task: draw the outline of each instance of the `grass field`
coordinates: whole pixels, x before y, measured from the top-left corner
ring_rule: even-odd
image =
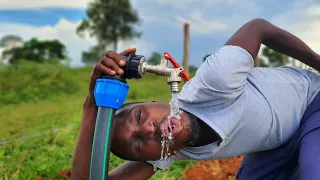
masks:
[[[68,73],[73,75],[69,77],[72,82],[77,83],[78,89],[75,93],[54,95],[35,101],[29,101],[13,104],[0,105],[0,120],[1,124],[0,129],[1,138],[0,155],[0,180],[5,179],[20,180],[35,179],[36,177],[46,179],[65,179],[57,174],[62,169],[71,169],[72,156],[80,125],[82,109],[82,104],[87,93],[87,89],[91,68],[82,68],[80,69],[67,69]],[[169,102],[171,96],[169,91],[169,87],[166,83],[166,77],[158,77],[153,75],[149,75],[139,80],[129,80],[130,89],[127,101],[156,100],[164,102]],[[159,172],[151,179],[176,179],[183,174],[183,170],[194,165],[194,161],[177,161],[166,171]],[[4,91],[7,82],[17,80],[24,81],[24,74],[22,73],[20,78],[1,76],[1,91]],[[111,169],[117,166],[124,161],[116,157],[112,156],[111,163]],[[14,98],[20,92],[14,91],[11,96]],[[27,82],[22,89],[29,88],[29,84]],[[56,78],[63,78],[63,75]]]

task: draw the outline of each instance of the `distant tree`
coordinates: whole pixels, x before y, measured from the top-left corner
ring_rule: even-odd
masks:
[[[259,60],[259,64],[260,62],[259,67],[271,67],[270,63],[266,62],[265,60],[258,57],[257,57]]]
[[[275,67],[282,66],[289,62],[289,60],[288,56],[286,56],[276,51],[274,51],[274,50],[267,47],[264,47],[262,50],[262,55],[264,56],[268,59],[268,63],[266,65],[270,67]]]
[[[195,73],[197,70],[199,68],[193,65],[190,65],[189,67],[190,73]]]
[[[23,39],[19,36],[15,35],[7,35],[3,37],[2,37],[0,41],[0,46],[2,47],[6,47],[15,46],[17,44],[21,44],[23,43]]]
[[[82,54],[82,62],[86,64],[87,65],[95,65],[101,58],[104,53],[103,48],[98,46],[99,45],[97,45],[92,47],[87,51],[83,51]]]
[[[118,42],[122,39],[130,39],[136,37],[140,37],[141,33],[135,30],[134,25],[138,24],[140,21],[136,11],[132,7],[130,0],[96,0],[88,4],[87,13],[88,19],[83,19],[81,23],[77,28],[77,33],[82,37],[84,34],[84,32],[89,32],[90,37],[95,37],[98,41],[98,45],[105,48],[112,43],[113,47],[113,51],[117,51]]]
[[[148,60],[148,64],[155,65],[159,64],[161,60],[162,56],[161,54],[157,52],[153,52],[151,56]]]
[[[39,41],[38,39],[34,38],[26,42],[20,47],[15,47],[10,49],[3,52],[3,56],[8,57],[9,59],[9,63],[12,64],[18,63],[19,60],[33,61],[41,63],[46,62],[44,61],[55,60],[60,61],[67,60],[66,49],[65,45],[60,42],[61,41],[55,40],[49,40]]]
[[[208,57],[212,54],[208,54],[203,57],[203,62],[205,62],[207,58]]]

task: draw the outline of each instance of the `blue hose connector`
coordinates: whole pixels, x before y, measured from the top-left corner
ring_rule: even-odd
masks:
[[[111,108],[118,110],[123,104],[126,100],[128,94],[129,88],[127,84],[117,80],[107,79],[98,79],[95,86],[94,95],[97,106],[99,106]]]

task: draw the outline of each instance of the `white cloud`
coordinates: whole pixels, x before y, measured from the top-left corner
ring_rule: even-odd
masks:
[[[16,24],[0,23],[1,28],[0,33],[1,36],[8,34],[15,34],[21,36],[24,40],[28,40],[31,38],[35,37],[41,40],[46,39],[57,39],[67,46],[68,54],[72,60],[72,65],[77,66],[81,65],[81,52],[88,49],[91,46],[95,44],[94,40],[90,39],[82,39],[77,36],[75,32],[78,23],[73,23],[65,19],[61,19],[56,25],[52,26],[35,27],[35,26],[20,24]]]
[[[162,5],[169,5],[175,8],[182,9],[186,8],[188,5],[195,4],[199,3],[199,0],[153,0],[153,2]],[[202,7],[206,7],[214,5],[223,4],[232,4],[237,2],[240,0],[202,0],[201,4],[205,5]],[[148,0],[144,0],[146,1]]]
[[[205,6],[211,6],[221,4],[234,4],[240,1],[238,0],[205,0],[204,3]],[[243,3],[242,1],[241,3]]]
[[[1,37],[8,34],[15,34],[21,36],[24,40],[28,40],[31,38],[35,37],[42,40],[45,39],[57,39],[67,46],[68,54],[71,59],[72,59],[71,64],[73,66],[82,66],[81,59],[81,52],[88,49],[93,45],[95,45],[95,40],[88,38],[83,39],[77,36],[76,32],[76,28],[78,25],[78,23],[74,23],[69,21],[65,19],[61,19],[58,23],[53,26],[49,26],[37,27],[29,25],[21,24],[0,23],[1,30],[0,31],[0,35]],[[149,52],[151,52],[155,48],[152,44],[148,43],[138,40],[132,40],[134,41],[119,42],[119,51],[120,51],[126,48],[132,47],[136,47],[139,53],[147,56]]]
[[[0,9],[21,9],[40,8],[48,7],[65,8],[85,8],[88,2],[92,0],[51,0],[53,1],[47,0],[4,0],[0,0]]]
[[[153,15],[141,14],[140,16],[143,21],[148,21],[154,23],[163,23],[171,26],[172,25],[176,25],[174,24],[178,23],[178,21],[173,19],[167,19],[160,16]]]
[[[307,9],[306,14],[309,16],[320,16],[320,5],[316,5],[318,6],[313,6]]]
[[[53,1],[47,0],[0,0],[0,9],[28,9],[47,8],[86,8],[88,3],[94,1],[92,0],[51,0]],[[138,1],[142,1],[140,0],[131,0],[132,4],[135,8],[138,3]]]
[[[147,42],[136,39],[133,40],[121,41],[120,40],[118,47],[119,51],[122,51],[129,48],[137,48],[137,50],[136,54],[142,55],[148,57],[152,52],[156,50],[156,46],[154,44]]]
[[[174,26],[178,28],[182,28],[184,23],[186,23],[186,22],[190,24],[190,29],[191,33],[201,34],[205,35],[213,33],[219,31],[227,29],[228,27],[227,25],[218,20],[206,19],[207,18],[203,16],[203,13],[199,10],[194,10],[187,16],[180,16],[178,15],[170,17],[163,15],[156,15],[144,14],[140,15],[143,20],[144,21],[148,21],[154,23],[162,23],[166,25],[164,26]]]
[[[319,42],[320,36],[319,30],[320,28],[320,19],[316,17],[311,17],[316,15],[318,10],[319,6],[315,5],[310,5],[310,4],[303,6],[299,3],[295,6],[300,8],[294,8],[294,10],[291,10],[273,18],[272,22],[276,25],[288,31],[296,36],[306,43],[307,45],[317,53],[320,54],[320,40]]]
[[[191,12],[189,18],[181,17],[183,16],[178,16],[177,15],[176,20],[178,23],[179,27],[180,27],[182,23],[186,22],[190,23],[190,31],[192,31],[194,33],[205,34],[209,34],[216,31],[219,31],[227,29],[228,27],[227,25],[215,20],[207,19],[203,15],[202,11],[200,10],[195,10]]]
[[[154,3],[162,4],[167,5],[171,5],[172,7],[179,8],[183,9],[184,8],[188,5],[196,1],[197,0],[153,0]]]
[[[320,21],[319,19],[317,20],[312,20],[308,21],[300,22],[293,26],[292,29],[293,33],[302,40],[317,53],[320,54],[320,35],[319,31],[320,27]]]

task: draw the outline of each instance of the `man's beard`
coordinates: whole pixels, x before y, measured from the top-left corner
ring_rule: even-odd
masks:
[[[186,131],[189,135],[188,139],[185,144],[185,145],[189,146],[194,144],[197,140],[199,138],[200,132],[200,127],[199,120],[197,117],[190,113],[186,111],[182,110],[187,116],[190,122],[189,126],[188,127],[184,126],[183,127],[182,131]],[[156,128],[156,132],[155,134],[159,137],[161,137],[162,133],[162,131],[160,127],[168,120],[167,117],[168,115],[164,117],[157,126]]]
[[[197,117],[190,113],[186,111],[184,111],[188,117],[188,118],[190,122],[190,123],[189,127],[184,127],[184,130],[190,132],[188,133],[189,135],[188,140],[185,145],[190,146],[194,145],[194,143],[198,140],[200,133],[200,125],[198,121],[200,120]]]

